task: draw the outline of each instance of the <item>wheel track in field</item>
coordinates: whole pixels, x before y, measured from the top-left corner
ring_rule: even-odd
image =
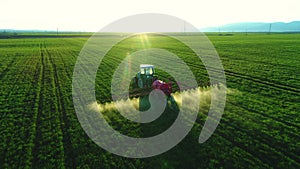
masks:
[[[300,159],[294,152],[290,153],[286,150],[283,148],[280,147],[275,150],[278,150],[287,157],[295,161],[300,161]],[[268,139],[269,138],[262,137],[260,137],[264,135],[262,133],[257,136],[260,136],[259,139],[256,138],[256,140],[260,140],[259,141],[271,147],[270,143]],[[250,110],[246,108],[240,106],[230,102],[229,104],[233,105],[235,107],[240,107],[240,108],[245,110],[249,112],[252,112],[250,108]],[[271,117],[263,114],[257,113],[263,117],[269,118],[280,123],[282,122],[275,120]],[[293,133],[286,133],[295,138],[299,137],[298,138],[300,137]],[[238,126],[231,125],[231,123],[227,123],[226,121],[227,125],[229,125],[236,128]],[[238,113],[235,115],[242,117],[244,116],[240,113]],[[245,132],[245,131],[239,128],[236,129],[239,130],[243,132]],[[252,120],[250,116],[250,119],[254,122],[255,122],[253,118]],[[288,125],[289,124],[283,123],[281,124],[286,125]],[[251,135],[250,137],[255,138],[254,136]],[[274,137],[270,137],[270,139],[272,138]],[[256,114],[256,112],[253,113]],[[275,148],[277,147],[272,147]],[[297,128],[299,128],[298,126]]]
[[[225,118],[225,117],[221,120],[220,124],[219,124],[222,129],[218,129],[215,131],[215,135],[216,134],[232,143],[232,145],[234,145],[238,147],[242,150],[248,153],[252,156],[269,165],[272,165],[269,160],[274,160],[274,157],[266,159],[265,160],[264,155],[268,154],[268,150],[272,150],[276,155],[277,156],[283,156],[293,161],[293,165],[298,165],[299,167],[299,157],[294,153],[290,153],[282,148],[278,149],[275,149],[274,144],[273,147],[269,144],[269,140],[264,137],[260,137],[264,133],[257,135],[260,136],[258,139],[256,135],[255,135],[245,129],[246,125],[242,128],[239,127],[239,125],[232,124],[231,118],[232,119],[239,119],[238,122],[242,122],[241,118],[245,117],[239,113],[235,114],[231,113],[230,117]],[[249,137],[251,141],[256,140],[256,142],[262,143],[262,144],[264,148],[263,154],[261,153],[257,154],[256,152],[257,148],[254,150],[248,147],[243,142],[235,141],[234,136],[230,136],[233,134],[229,134],[225,132],[230,125],[231,131],[238,131],[241,133],[246,133],[247,137]],[[200,125],[203,123],[202,120],[197,120],[195,124],[196,125]],[[209,116],[203,114],[205,118],[203,119],[205,119]],[[245,138],[241,140],[245,141]],[[233,115],[235,116],[237,117],[233,117]],[[254,122],[252,118],[251,120]],[[271,136],[270,139],[272,139]]]
[[[228,101],[225,102],[233,105],[237,107],[240,107],[250,112],[252,112],[256,114],[260,115],[264,117],[266,117],[273,120],[288,126],[291,126],[296,128],[300,128],[300,125],[295,124],[284,120],[282,120],[279,118],[278,118],[271,116],[268,114],[263,113],[257,110],[252,109],[237,103],[226,100]]]
[[[256,160],[265,165],[265,167],[270,165],[264,160],[263,160],[254,153],[251,151],[248,150],[250,149],[245,149],[243,145],[240,144],[236,144],[232,139],[233,138],[227,137],[226,137],[224,133],[222,133],[218,132],[218,128],[214,133],[214,135],[218,135],[216,136],[222,138],[222,139],[227,141],[230,142],[231,145],[236,147],[237,148],[241,151],[247,154]],[[200,123],[196,123],[194,124],[201,127],[199,128],[201,128],[204,126],[199,124]],[[195,138],[198,139],[198,138],[199,137]]]
[[[254,149],[243,143],[234,140],[234,137],[228,136],[228,134],[223,132],[220,132],[216,131],[215,133],[220,136],[232,143],[232,145],[239,147],[239,148],[248,153],[252,156],[258,159],[265,164],[266,164],[269,166],[276,166],[279,164],[278,158],[278,156],[283,157],[285,157],[292,161],[293,163],[289,165],[296,166],[300,166],[298,162],[294,159],[287,156],[282,152],[278,151],[272,147],[267,144],[259,142],[259,146],[264,148],[263,151],[257,153],[256,149],[257,150],[263,150],[260,148],[261,149],[256,148]],[[271,154],[273,155],[276,154],[276,157],[269,158],[265,158],[270,154],[269,151],[272,150],[273,150]],[[238,128],[235,127],[237,126],[233,126],[228,123],[225,123],[228,125],[235,128],[235,130],[242,131]],[[276,161],[276,164],[274,164],[274,161]],[[287,162],[286,160],[283,161]]]
[[[45,63],[43,49],[42,45],[41,43],[40,50],[41,60],[41,64],[39,80],[39,92],[37,95],[37,99],[38,103],[37,112],[35,119],[35,131],[34,129],[35,135],[33,141],[34,146],[32,150],[32,163],[31,161],[32,167],[36,166],[36,164],[34,163],[38,162],[38,147],[40,146],[39,143],[38,139],[41,138],[41,134],[42,132],[39,126],[39,125],[41,122],[41,117],[43,105],[44,95],[43,95],[45,79],[45,69],[44,71]]]
[[[293,92],[295,94],[299,95],[300,91],[300,89],[297,88],[293,86],[277,82],[271,82],[267,79],[252,76],[239,73],[234,72],[229,70],[224,70],[225,75],[228,76],[228,75],[237,78],[239,78],[251,81],[270,87],[277,89],[283,90],[286,91]],[[221,71],[215,68],[209,67],[208,68],[213,71],[220,73]],[[204,69],[207,69],[203,66],[200,66]],[[193,64],[191,63],[190,63],[188,64]]]
[[[240,74],[241,73],[236,73],[232,71],[226,70],[225,69],[225,73],[231,76],[244,79],[251,81],[268,86],[270,87],[279,89],[287,91],[292,92],[295,94],[299,95],[300,91],[300,89],[297,88],[293,86],[276,82],[276,83],[268,81],[267,80],[267,79],[260,78],[252,76]]]
[[[295,66],[290,66],[285,64],[279,63],[272,63],[265,61],[260,61],[256,60],[246,59],[242,57],[242,60],[241,57],[237,58],[236,57],[234,58],[230,58],[230,56],[228,57],[227,55],[226,59],[231,60],[237,60],[245,62],[251,62],[256,64],[271,65],[272,67],[276,67],[279,66],[284,68],[285,69],[293,70],[293,71],[299,67]]]
[[[265,159],[265,155],[269,154],[268,151],[272,150],[272,154],[274,154],[275,153],[277,157],[279,156],[283,157],[283,156],[293,161],[293,165],[298,165],[299,167],[299,162],[294,158],[292,158],[281,151],[279,151],[273,147],[272,147],[264,140],[262,140],[262,138],[257,139],[255,136],[246,134],[252,140],[257,140],[257,142],[259,142],[260,146],[259,144],[260,147],[263,146],[263,150],[265,151],[258,153],[256,152],[257,148],[253,149],[248,147],[245,143],[237,141],[236,142],[233,135],[232,137],[232,134],[225,133],[224,131],[226,131],[226,126],[230,126],[232,128],[236,131],[238,131],[242,133],[247,133],[247,131],[238,127],[239,126],[233,125],[231,124],[229,120],[229,119],[224,121],[224,119],[222,119],[220,127],[223,129],[217,129],[214,134],[216,134],[221,137],[230,142],[231,142],[231,144],[235,146],[251,155],[253,157],[264,163],[270,165],[268,166],[272,166],[273,163],[269,162],[275,159],[274,158],[274,157]],[[199,123],[197,120],[197,124]],[[244,140],[245,142],[245,139],[241,139]]]
[[[66,114],[65,102],[64,102],[62,90],[61,91],[60,85],[57,68],[55,63],[54,62],[53,57],[47,48],[45,48],[46,51],[49,57],[51,65],[52,65],[54,72],[53,71],[54,77],[55,87],[56,97],[58,101],[58,109],[60,113],[60,118],[61,128],[63,135],[64,152],[65,156],[65,166],[68,168],[74,168],[76,167],[75,158],[74,154],[71,140],[71,136],[69,132],[68,131],[70,124],[70,123]]]
[[[30,165],[25,167],[26,168],[30,168],[33,163],[32,161],[35,156],[33,151],[35,147],[34,146],[36,145],[35,142],[37,131],[36,133],[38,121],[40,121],[40,106],[39,108],[42,99],[41,98],[42,94],[41,93],[43,85],[44,73],[44,60],[41,46],[40,45],[39,50],[40,61],[36,68],[39,68],[39,72],[38,70],[36,74],[34,74],[34,79],[37,80],[37,89],[34,100],[35,100],[33,105],[32,106],[33,108],[37,108],[35,109],[34,110],[33,121],[33,125],[32,134],[30,137],[30,144],[31,144],[28,151],[27,163],[25,164]]]
[[[39,100],[38,108],[38,112],[36,126],[36,135],[34,141],[33,157],[32,168],[41,168],[42,166],[65,168],[64,158],[63,141],[62,139],[63,135],[61,130],[60,117],[55,114],[59,115],[56,97],[55,94],[55,86],[53,68],[50,62],[50,58],[47,54],[45,41],[44,40],[41,50],[43,73],[42,72],[41,96]]]

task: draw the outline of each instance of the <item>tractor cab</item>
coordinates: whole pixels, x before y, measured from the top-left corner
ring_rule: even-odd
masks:
[[[140,67],[140,72],[138,72],[142,75],[151,76],[153,76],[155,72],[154,71],[154,66],[152,65],[145,64],[141,64]]]
[[[140,70],[137,75],[137,83],[139,88],[150,88],[154,80],[158,79],[156,78],[158,77],[154,76],[155,70],[153,65],[145,64],[141,64],[140,66]]]

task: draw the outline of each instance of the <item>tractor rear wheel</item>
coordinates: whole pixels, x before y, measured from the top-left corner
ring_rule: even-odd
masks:
[[[138,81],[138,87],[140,88],[144,88],[144,86],[143,82],[141,78],[139,78]]]
[[[134,77],[132,80],[132,88],[134,89],[138,88],[138,81],[137,77]]]

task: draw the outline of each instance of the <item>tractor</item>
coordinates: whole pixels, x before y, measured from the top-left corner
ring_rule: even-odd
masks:
[[[178,112],[179,110],[178,106],[172,95],[171,96],[172,90],[172,83],[167,83],[160,80],[159,79],[157,75],[155,75],[155,70],[153,65],[145,64],[141,64],[140,66],[140,70],[136,75],[136,76],[132,78],[131,85],[132,87],[131,96],[136,97],[136,95],[139,99],[139,110],[142,111],[148,110],[150,108],[149,95],[152,90],[157,89],[161,90],[166,96],[167,100],[171,102],[170,103],[169,106],[168,104],[166,110],[169,111]]]
[[[172,85],[169,83],[164,82],[158,79],[158,76],[155,75],[155,72],[154,65],[145,64],[141,64],[140,66],[140,70],[137,74],[133,79],[132,81],[132,85],[133,89],[138,89],[143,91],[141,93],[147,94],[148,93],[152,90],[154,89],[158,89],[164,92],[166,96],[170,96],[172,92]]]

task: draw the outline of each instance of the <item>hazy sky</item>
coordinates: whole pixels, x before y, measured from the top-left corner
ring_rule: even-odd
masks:
[[[84,0],[80,1],[72,0],[1,0],[0,21],[0,29],[39,29],[56,30],[57,27],[61,30],[88,31],[97,31],[106,25],[116,20],[126,16],[143,13],[160,13],[172,15],[183,19],[200,28],[212,26],[220,26],[228,23],[243,22],[272,22],[276,21],[289,22],[295,20],[300,20],[300,0],[210,0],[121,0]]]

